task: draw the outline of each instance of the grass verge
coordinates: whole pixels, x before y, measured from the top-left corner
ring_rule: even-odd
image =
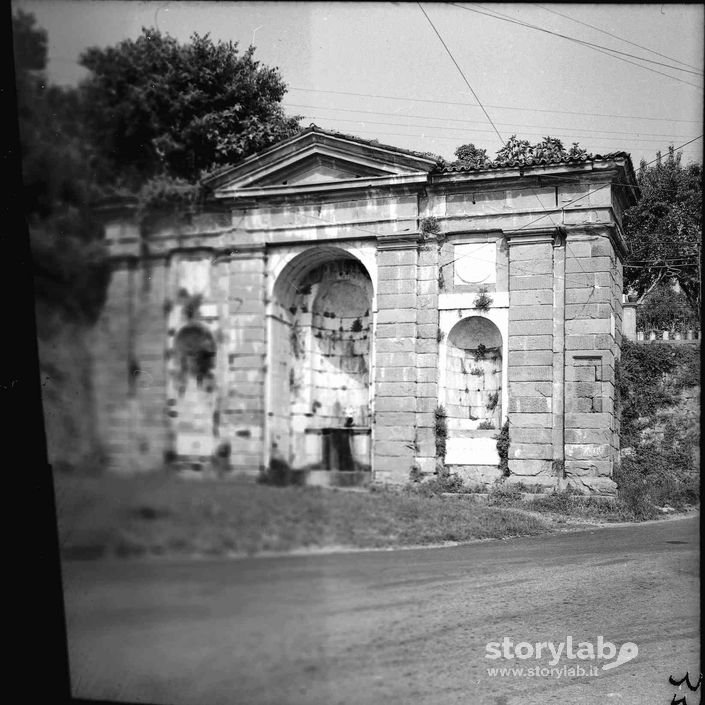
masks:
[[[255,553],[321,547],[351,547],[360,548],[405,546],[542,534],[551,531],[552,521],[522,511],[405,492],[335,492],[313,487],[271,487],[248,482],[226,481],[189,481],[162,474],[132,477],[84,477],[56,474],[55,479],[58,527],[62,553],[67,557],[170,555]]]

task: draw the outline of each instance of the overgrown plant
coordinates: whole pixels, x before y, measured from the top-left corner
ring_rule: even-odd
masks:
[[[479,311],[487,311],[492,307],[493,300],[488,294],[486,289],[482,288],[478,293],[474,301],[473,308]]]
[[[440,232],[440,225],[438,219],[434,216],[428,216],[420,220],[419,229],[422,236],[424,238],[434,235],[438,235]]]
[[[499,392],[497,391],[491,393],[488,397],[486,407],[488,411],[492,411],[496,408],[499,401]]]
[[[509,456],[510,439],[509,428],[509,421],[506,420],[500,432],[496,437],[497,441],[496,446],[499,457],[499,468],[503,477],[508,477],[510,474],[508,462]]]
[[[446,444],[448,432],[447,427],[447,415],[443,406],[439,405],[435,410],[434,414],[435,422],[434,428],[435,432],[436,459],[442,462],[445,460],[446,450]]]

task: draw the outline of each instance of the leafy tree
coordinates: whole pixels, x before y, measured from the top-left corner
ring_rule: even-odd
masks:
[[[638,330],[666,330],[672,333],[677,332],[682,332],[699,327],[699,319],[682,291],[671,284],[661,281],[645,298],[641,305],[636,310]]]
[[[682,166],[680,153],[676,154],[672,145],[665,160],[658,152],[656,164],[649,166],[643,161],[636,176],[642,193],[638,203],[626,211],[624,220],[625,234],[631,252],[625,264],[625,290],[635,292],[642,298],[661,283],[672,284],[677,282],[693,310],[699,317],[701,306],[700,277],[700,258],[702,235],[702,165],[694,163]]]
[[[459,146],[454,153],[458,161],[455,162],[473,168],[482,168],[488,166],[490,162],[486,149],[476,147],[474,144],[471,143]]]
[[[90,154],[75,118],[79,104],[77,91],[47,85],[45,73],[47,53],[47,36],[45,31],[37,27],[33,15],[18,10],[12,21],[19,122],[22,156],[24,209],[29,228],[35,271],[35,292],[38,304],[54,311],[61,311],[76,320],[92,319],[102,304],[106,276],[102,246],[99,241],[100,227],[93,216],[90,205],[94,190]],[[44,331],[40,317],[40,334]]]
[[[144,28],[137,40],[126,40],[113,47],[87,49],[79,60],[91,73],[80,87],[89,133],[95,145],[104,153],[107,166],[118,184],[137,189],[152,177],[168,177],[195,183],[203,173],[221,165],[235,162],[295,133],[299,128],[298,119],[286,116],[280,103],[286,89],[277,69],[263,66],[254,59],[254,46],[240,54],[236,43],[213,42],[208,36],[193,35],[189,44],[181,44],[175,39],[156,30]]]

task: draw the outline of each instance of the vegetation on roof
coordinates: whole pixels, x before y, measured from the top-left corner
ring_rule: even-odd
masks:
[[[519,139],[516,135],[512,135],[502,148],[498,150],[494,159],[489,158],[486,149],[476,147],[473,143],[463,144],[455,150],[456,161],[443,166],[442,171],[464,171],[481,169],[525,166],[580,161],[584,161],[595,158],[576,142],[567,150],[559,138],[547,136],[537,143],[532,145],[528,140]]]

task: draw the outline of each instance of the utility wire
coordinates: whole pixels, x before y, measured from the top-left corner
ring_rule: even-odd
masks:
[[[473,3],[487,12],[482,12],[473,8],[466,7],[457,3],[449,3],[459,8],[475,12],[507,21],[529,28],[556,36],[588,47],[605,51],[615,54],[630,57],[638,60],[689,73],[699,76],[703,75],[703,71],[686,69],[674,66],[636,55],[600,45],[557,32],[513,18],[510,16],[495,10],[491,10],[478,3]],[[643,65],[642,68],[648,68]],[[620,58],[616,56],[613,58]],[[674,78],[674,76],[668,76]]]
[[[698,68],[678,59],[668,56],[649,48],[630,41],[622,37],[590,24],[579,20],[547,7],[533,2],[535,6],[553,14],[557,15],[576,23],[590,28],[619,40],[625,43],[647,51],[653,54],[688,67],[694,69]]]
[[[637,119],[641,120],[692,123],[700,124],[701,120],[688,120],[672,118],[657,118],[629,115],[590,113],[575,111],[552,110],[487,104],[487,108],[528,112],[536,112],[596,117],[607,117],[623,119]],[[350,96],[415,102],[430,103],[436,105],[453,105],[477,108],[477,105],[466,102],[460,102],[436,100],[374,94],[308,88],[289,86],[289,90]]]
[[[468,80],[443,39],[428,15],[423,8],[420,2],[416,1],[419,7],[430,24],[449,55],[451,59],[460,73],[471,92],[480,106],[499,139],[502,147],[504,146],[505,142],[502,136],[473,89]],[[544,206],[535,189],[531,188],[532,191],[540,206],[544,211],[546,215],[555,226],[551,213]]]
[[[459,132],[466,134],[481,132],[494,132],[492,130],[473,127],[469,129],[449,126],[428,124],[414,124],[383,121],[325,116],[306,114],[306,119],[324,121],[347,122],[364,125],[399,126],[409,128],[438,130]],[[664,143],[664,139],[652,138],[645,138],[631,137],[627,141],[627,137],[606,137],[601,135],[595,136],[574,132],[569,128],[545,128],[552,130],[558,130],[569,133],[573,136],[587,139],[615,141],[623,143],[626,141],[633,142]],[[521,132],[522,135],[535,136],[545,136],[545,130],[541,132]],[[686,137],[684,135],[662,135],[669,139]]]
[[[514,24],[562,38],[579,44],[591,49],[602,52],[606,51],[611,52],[609,55],[616,59],[630,63],[635,63],[614,54],[624,54],[638,59],[642,61],[653,63],[652,60],[646,59],[605,47],[581,40],[549,30],[544,28],[511,18],[496,11],[484,12],[480,10],[455,3],[450,4],[461,9],[499,20]],[[684,80],[678,77],[670,75],[641,64],[634,64],[641,68],[667,77],[693,87],[702,89],[702,87]],[[687,71],[684,69],[668,66],[675,70]]]
[[[294,103],[288,103],[286,107],[291,108],[299,108],[317,110],[325,110],[338,112],[370,114],[421,120],[419,119],[441,120],[464,124],[485,124],[485,121],[463,119],[429,115],[414,115],[392,112],[345,108],[310,105]],[[658,137],[685,137],[685,135],[674,135],[663,133],[650,133],[632,130],[628,132],[596,130],[580,130],[581,134],[587,132],[601,134],[620,135],[631,136],[635,134]],[[495,122],[499,126],[510,127],[518,129],[533,128],[544,130],[562,130],[573,131],[569,126],[522,125],[518,123],[507,123]],[[449,127],[443,129],[458,129]],[[311,117],[308,113],[305,117]]]
[[[502,146],[504,145],[504,139],[490,117],[462,70],[453,56],[453,55],[440,34],[419,1],[417,4],[429,23],[448,54],[461,75],[464,81],[489,122],[492,126],[499,139]]]

